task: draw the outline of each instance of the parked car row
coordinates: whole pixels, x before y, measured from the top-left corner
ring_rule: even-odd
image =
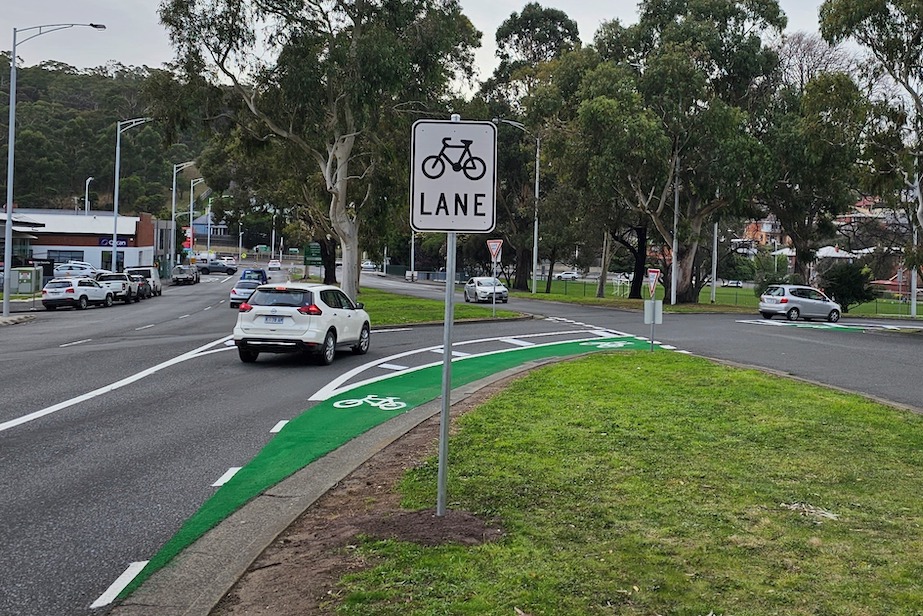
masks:
[[[114,272],[96,268],[87,262],[71,261],[54,267],[55,277],[42,288],[42,303],[46,310],[54,310],[60,307],[72,307],[79,310],[85,309],[90,306],[110,306],[118,300],[127,304],[163,294],[158,268],[151,266],[139,266],[127,268],[124,272]]]

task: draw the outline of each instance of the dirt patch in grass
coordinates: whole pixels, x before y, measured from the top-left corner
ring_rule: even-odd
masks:
[[[475,545],[501,538],[503,531],[495,520],[484,520],[468,512],[447,510],[445,516],[436,517],[435,508],[418,511],[401,510],[395,486],[406,470],[418,465],[438,451],[439,415],[423,423],[369,460],[323,496],[270,545],[211,613],[212,616],[310,616],[333,613],[337,600],[337,582],[345,574],[375,565],[359,556],[352,547],[358,536],[408,541],[430,546],[448,543]],[[451,416],[456,416],[478,405],[504,387],[504,382],[494,384],[453,406]]]

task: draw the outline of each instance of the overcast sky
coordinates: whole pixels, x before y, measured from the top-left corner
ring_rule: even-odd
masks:
[[[46,60],[61,61],[81,69],[101,66],[114,61],[130,66],[147,66],[157,68],[173,59],[173,52],[164,29],[159,23],[157,12],[158,0],[6,0],[0,14],[0,49],[9,50],[12,46],[12,28],[20,29],[16,51],[22,66],[30,66]],[[554,0],[538,0],[542,6],[560,8],[578,23],[581,40],[591,42],[598,25],[603,21],[619,18],[625,25],[637,22],[637,2],[633,0],[573,0],[569,2]],[[463,10],[482,33],[482,47],[477,56],[481,79],[488,77],[497,63],[494,59],[494,36],[497,28],[512,12],[520,12],[526,0],[461,0]],[[789,18],[789,31],[817,31],[817,12],[822,0],[780,0],[780,5]],[[73,28],[43,35],[39,39],[23,42],[24,38],[34,33],[21,30],[37,25],[85,22],[105,23],[107,30],[98,31],[87,28]]]

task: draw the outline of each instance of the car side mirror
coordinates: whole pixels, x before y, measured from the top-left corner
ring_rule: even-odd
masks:
[[[357,309],[364,309],[364,303],[362,302],[357,302],[356,305]]]

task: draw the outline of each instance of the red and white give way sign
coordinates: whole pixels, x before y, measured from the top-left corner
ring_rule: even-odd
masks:
[[[649,294],[652,299],[655,294],[657,284],[661,273],[659,269],[653,268],[649,268],[647,271],[648,284],[649,288]]]
[[[497,262],[500,260],[500,256],[502,247],[503,239],[490,239],[486,242],[491,255],[492,261]]]

